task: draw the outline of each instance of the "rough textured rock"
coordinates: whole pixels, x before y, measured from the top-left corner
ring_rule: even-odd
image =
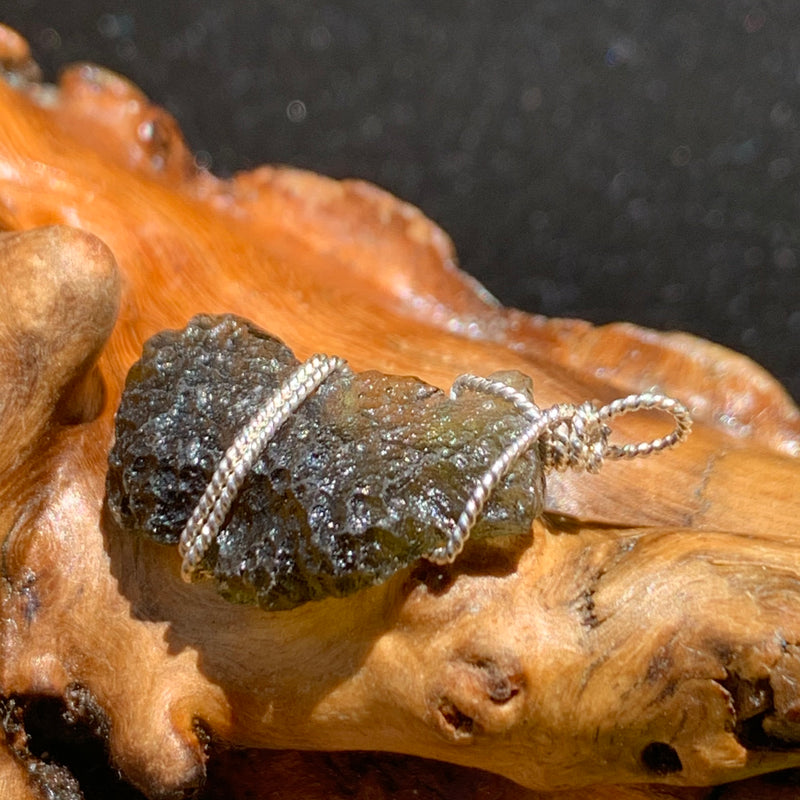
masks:
[[[506,401],[467,392],[455,400],[419,380],[368,372],[356,375],[349,371],[331,375],[281,427],[247,477],[224,526],[194,574],[214,577],[225,597],[279,611],[329,596],[342,596],[383,581],[442,545],[484,470],[526,425],[525,418]],[[289,348],[251,323],[232,315],[195,317],[184,330],[161,332],[145,344],[143,356],[131,369],[116,417],[116,439],[109,457],[108,502],[112,515],[128,532],[145,534],[174,545],[221,458],[236,435],[298,364]],[[475,537],[525,534],[542,509],[544,480],[537,449],[528,450],[493,494],[471,534]]]

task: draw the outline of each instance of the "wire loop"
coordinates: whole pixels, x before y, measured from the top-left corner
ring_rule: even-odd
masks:
[[[654,393],[633,394],[598,408],[588,401],[580,405],[560,404],[542,410],[522,393],[500,380],[466,374],[458,377],[451,388],[451,398],[456,399],[465,389],[496,396],[510,402],[531,422],[504,450],[476,482],[459,517],[455,522],[446,543],[432,552],[428,560],[442,564],[452,562],[461,551],[493,491],[511,470],[516,462],[529,448],[538,443],[544,471],[584,470],[593,473],[598,472],[605,458],[628,459],[647,456],[673,447],[686,439],[693,425],[689,410],[682,403],[665,395]],[[675,427],[668,435],[644,442],[619,445],[609,444],[608,440],[611,430],[607,423],[617,416],[637,411],[653,409],[671,414],[675,420]]]

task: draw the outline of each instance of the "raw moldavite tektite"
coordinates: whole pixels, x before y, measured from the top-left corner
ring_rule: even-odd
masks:
[[[444,543],[475,483],[500,452],[526,426],[526,419],[509,403],[493,396],[466,392],[455,400],[420,380],[372,372],[332,374],[278,431],[245,481],[226,522],[194,575],[212,577],[225,597],[276,611],[328,596],[342,596],[384,580]],[[240,430],[298,363],[289,348],[250,322],[232,315],[199,315],[182,331],[162,331],[146,343],[141,360],[131,368],[116,419],[116,439],[109,457],[107,504],[116,521],[125,529],[174,545],[222,456]],[[525,532],[542,508],[544,481],[536,447],[530,449],[496,490],[472,532],[473,538]]]

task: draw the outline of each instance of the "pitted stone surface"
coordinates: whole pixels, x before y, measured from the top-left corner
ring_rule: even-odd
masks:
[[[454,400],[418,379],[369,372],[332,375],[277,432],[246,480],[219,535],[195,574],[214,578],[224,596],[276,611],[328,596],[342,596],[385,580],[442,544],[480,475],[509,441],[525,427],[526,421],[510,404],[494,397],[467,393]],[[298,363],[286,346],[251,323],[235,316],[196,316],[183,331],[160,332],[146,344],[141,360],[131,368],[116,422],[116,439],[109,458],[106,501],[113,516],[122,527],[174,545],[224,452],[240,430]],[[543,479],[536,448],[530,450],[494,493],[471,535],[475,537],[523,533],[542,509]]]

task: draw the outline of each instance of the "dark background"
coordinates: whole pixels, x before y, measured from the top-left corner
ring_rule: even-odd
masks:
[[[420,207],[453,236],[463,265],[505,303],[550,315],[578,316],[598,322],[626,319],[657,328],[690,330],[748,354],[775,374],[800,399],[800,4],[795,0],[672,2],[547,0],[519,2],[416,0],[342,0],[338,3],[303,0],[152,1],[14,0],[0,17],[27,37],[49,80],[67,61],[92,60],[125,74],[176,116],[199,161],[221,176],[265,162],[285,162],[337,177],[356,176],[373,181]]]

